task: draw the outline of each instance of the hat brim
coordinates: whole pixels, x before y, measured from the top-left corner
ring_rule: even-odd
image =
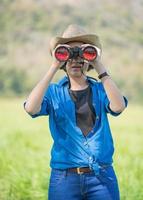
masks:
[[[57,45],[62,44],[66,44],[66,43],[75,41],[76,42],[81,42],[91,44],[96,46],[100,49],[102,49],[98,36],[94,34],[85,34],[87,35],[83,35],[72,37],[67,38],[61,37],[56,37],[51,39],[50,46],[50,50],[51,52],[55,49]]]

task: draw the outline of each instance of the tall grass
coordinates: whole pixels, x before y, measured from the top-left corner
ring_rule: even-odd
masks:
[[[49,161],[50,163],[50,150],[52,143],[52,141],[48,127],[48,121],[46,117],[34,119],[27,115],[22,106],[24,100],[20,99],[1,99],[0,102],[0,171],[0,200],[46,200],[47,198],[48,184],[50,172]],[[143,129],[142,121],[143,107],[136,105],[129,105],[128,109],[122,113],[119,117],[109,117],[115,145],[114,165],[119,181],[121,196],[121,200],[143,200]]]

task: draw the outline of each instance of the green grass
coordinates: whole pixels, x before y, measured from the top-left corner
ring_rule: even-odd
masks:
[[[23,109],[22,104],[24,100],[20,99],[1,99],[0,102],[0,171],[0,200],[46,200],[47,198],[48,184],[50,172],[49,162],[50,160],[50,150],[52,143],[52,139],[51,139],[47,124],[48,122],[46,117],[43,117],[35,119],[30,118]],[[125,112],[118,117],[110,117],[111,126],[113,134],[115,145],[114,165],[118,176],[121,194],[121,200],[143,200],[143,129],[142,121],[143,107],[136,105],[129,105]]]

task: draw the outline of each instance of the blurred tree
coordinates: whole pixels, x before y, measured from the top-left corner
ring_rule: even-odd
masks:
[[[19,70],[15,68],[7,69],[2,69],[1,67],[0,72],[0,94],[1,96],[4,92],[5,95],[11,94],[20,95],[26,92],[24,91],[27,90],[28,87],[27,82],[27,75],[25,71]]]
[[[54,0],[0,0],[0,73],[1,80],[0,85],[0,93],[6,94],[7,88],[20,94],[24,89],[19,80],[25,80],[29,87],[35,80],[39,80],[39,74],[43,73],[46,71],[51,59],[48,51],[50,38],[56,35],[60,35],[68,24],[73,23],[77,23],[84,26],[85,28],[90,30],[100,36],[100,38],[103,48],[103,53],[102,57],[105,61],[106,65],[110,67],[112,73],[121,87],[124,85],[125,90],[130,94],[132,100],[142,98],[142,96],[139,90],[142,86],[142,77],[138,75],[143,73],[143,56],[142,58],[143,50],[143,24],[142,26],[143,17],[142,13],[143,7],[143,0],[126,0],[126,2],[122,0],[109,0],[108,2],[105,0],[90,0],[86,1],[78,0],[62,0],[60,1]],[[8,77],[8,71],[12,69],[13,65],[15,71],[10,71],[13,80]],[[5,74],[3,76],[8,78],[8,82],[2,83],[2,74]],[[28,75],[21,76],[19,71],[24,71]],[[132,76],[131,80],[127,80],[127,73]],[[120,78],[116,72],[120,70],[121,77]],[[27,80],[30,75],[30,81]],[[132,70],[134,66],[135,70]]]

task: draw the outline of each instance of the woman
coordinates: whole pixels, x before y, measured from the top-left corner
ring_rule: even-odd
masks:
[[[123,97],[120,91],[102,63],[101,60],[101,45],[98,36],[94,34],[90,34],[86,32],[78,25],[69,25],[61,37],[56,37],[51,40],[51,50],[53,57],[53,63],[44,77],[31,92],[25,103],[25,110],[33,117],[37,117],[43,115],[49,115],[49,124],[52,137],[54,141],[51,153],[51,160],[50,165],[52,169],[49,187],[49,200],[62,200],[66,199],[71,200],[119,200],[119,192],[117,179],[112,164],[113,160],[112,159],[114,149],[112,137],[107,115],[109,113],[114,116],[120,115],[127,105],[127,101],[125,97]],[[51,82],[55,74],[60,69],[64,69],[66,76],[56,84],[52,84]],[[95,69],[98,74],[99,81],[87,76],[85,72],[90,70]]]

